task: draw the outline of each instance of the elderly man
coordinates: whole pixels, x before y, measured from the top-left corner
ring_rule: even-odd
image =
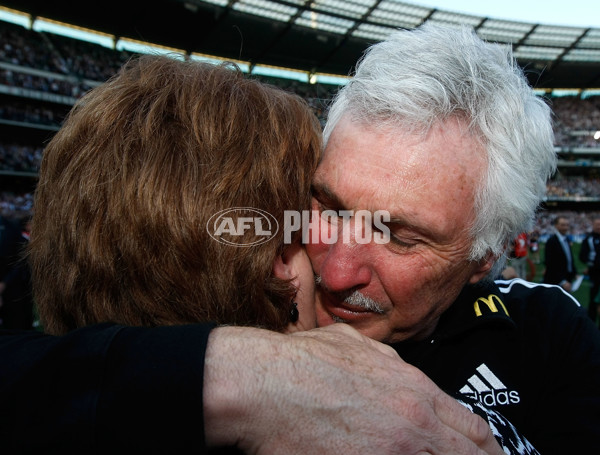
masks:
[[[312,241],[307,247],[318,282],[317,315],[319,327],[343,321],[370,337],[392,345],[402,358],[420,368],[444,390],[473,397],[505,414],[541,453],[600,453],[600,412],[600,335],[575,300],[556,286],[538,286],[519,280],[495,283],[491,280],[501,269],[503,252],[517,234],[528,230],[555,164],[549,107],[535,96],[504,47],[486,44],[469,31],[451,31],[426,26],[413,31],[398,32],[384,42],[372,46],[361,61],[351,82],[339,92],[330,110],[324,134],[326,149],[314,180],[314,209],[321,211],[390,211],[389,243],[359,242],[354,237],[364,229],[354,217],[335,224],[321,216],[321,236],[337,228],[337,242]]]

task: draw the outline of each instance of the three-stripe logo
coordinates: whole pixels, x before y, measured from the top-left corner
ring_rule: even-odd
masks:
[[[520,399],[518,391],[514,390],[509,390],[501,380],[489,369],[485,363],[476,368],[476,373],[471,376],[463,387],[459,391],[460,393],[478,400],[488,406],[506,405],[519,403]]]

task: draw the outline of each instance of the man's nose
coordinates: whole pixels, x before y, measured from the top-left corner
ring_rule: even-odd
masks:
[[[331,244],[320,269],[320,275],[326,288],[337,293],[355,288],[360,288],[369,284],[372,278],[371,257],[373,242],[363,243],[358,241],[357,233],[360,237],[360,226],[356,225],[354,219],[340,224],[336,242]]]

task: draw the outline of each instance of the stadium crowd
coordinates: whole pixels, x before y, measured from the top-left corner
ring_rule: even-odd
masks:
[[[594,133],[600,129],[600,96],[595,96],[583,99],[576,97],[557,97],[552,99],[552,106],[555,117],[555,137],[556,145],[562,147],[599,147],[599,140],[594,138]]]

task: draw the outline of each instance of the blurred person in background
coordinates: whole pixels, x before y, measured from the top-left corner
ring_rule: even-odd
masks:
[[[577,274],[573,255],[570,242],[568,236],[570,225],[569,220],[565,217],[559,216],[553,221],[554,230],[554,234],[548,238],[546,243],[544,261],[545,269],[543,278],[543,282],[549,284],[555,284],[561,286],[566,292],[572,292],[572,284]]]
[[[527,232],[522,232],[517,236],[513,242],[512,247],[508,256],[508,264],[514,268],[516,277],[524,279],[527,279],[529,272],[528,260],[529,244]]]
[[[588,313],[592,321],[596,322],[598,311],[598,296],[600,289],[600,217],[595,217],[592,221],[592,230],[583,240],[579,254],[579,258],[586,266],[584,274],[588,276],[591,283],[589,296]]]

